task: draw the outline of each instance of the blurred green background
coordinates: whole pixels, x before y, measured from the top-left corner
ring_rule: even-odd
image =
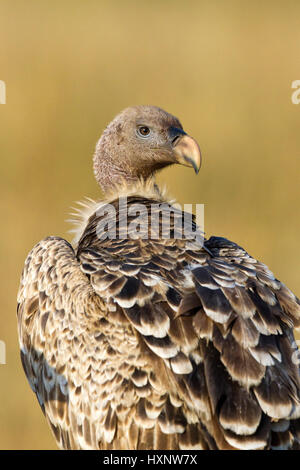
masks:
[[[197,177],[192,170],[178,166],[165,170],[159,178],[181,203],[205,203],[205,233],[225,236],[245,247],[250,254],[266,263],[279,279],[300,296],[298,247],[299,235],[300,105],[291,104],[291,82],[300,78],[300,3],[296,1],[189,1],[153,0],[149,2],[132,0],[96,1],[90,0],[1,1],[0,6],[0,79],[7,83],[7,104],[0,106],[0,155],[2,231],[0,248],[1,270],[1,290],[0,339],[6,342],[8,364],[0,366],[0,449],[36,449],[57,448],[36,400],[27,383],[19,359],[15,309],[19,278],[26,255],[35,243],[47,235],[59,235],[70,239],[67,217],[73,202],[87,196],[96,198],[102,196],[92,174],[92,156],[96,142],[106,124],[123,108],[135,104],[155,104],[178,116],[187,131],[198,140],[203,154],[203,167]]]

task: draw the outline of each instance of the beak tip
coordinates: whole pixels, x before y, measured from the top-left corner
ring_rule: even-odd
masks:
[[[200,170],[200,167],[201,165],[198,166],[196,163],[197,162],[191,161],[192,165],[193,168],[197,176]]]

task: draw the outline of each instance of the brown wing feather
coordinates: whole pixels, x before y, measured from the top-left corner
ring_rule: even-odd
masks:
[[[267,267],[253,259],[240,247],[225,239],[213,237],[205,243],[205,250],[195,250],[187,249],[184,241],[172,239],[155,241],[129,240],[113,269],[109,269],[109,264],[92,253],[88,248],[92,243],[95,251],[105,250],[108,244],[112,253],[122,241],[97,242],[92,227],[96,227],[98,218],[90,219],[89,230],[83,236],[79,245],[80,260],[83,266],[90,264],[96,271],[91,276],[91,283],[96,291],[117,303],[151,352],[161,359],[166,367],[161,369],[159,376],[169,395],[169,401],[165,403],[158,416],[158,422],[162,433],[179,434],[179,446],[188,446],[189,425],[196,426],[198,435],[196,446],[207,448],[236,448],[247,449],[270,448],[273,441],[285,442],[288,448],[296,444],[297,436],[292,429],[300,414],[298,366],[292,358],[296,348],[292,328],[299,323],[300,308],[298,299],[274,277]],[[279,431],[272,430],[273,423],[288,419],[293,423],[284,439],[274,437]],[[150,419],[146,411],[151,407],[146,396],[143,415],[145,420]],[[105,269],[114,278],[102,276]],[[134,266],[131,276],[128,266],[131,262]]]
[[[300,323],[300,305],[295,296],[272,275],[268,268],[252,258],[241,248],[227,240],[215,237],[205,242],[204,248],[191,246],[186,240],[158,238],[154,240],[101,238],[97,232],[99,217],[95,214],[90,219],[78,246],[77,257],[68,243],[58,238],[49,238],[37,245],[30,254],[25,266],[19,297],[20,337],[25,371],[51,425],[59,445],[64,448],[181,449],[227,449],[296,448],[299,444],[299,370],[293,359],[296,348],[292,329]],[[132,201],[150,205],[153,201],[135,197]]]
[[[89,304],[93,305],[95,296],[86,277],[80,269],[72,247],[63,239],[56,237],[49,237],[36,245],[29,254],[25,263],[18,295],[18,324],[22,364],[31,387],[35,393],[51,427],[59,446],[66,448],[72,447],[76,448],[80,447],[78,439],[79,426],[70,433],[72,415],[69,411],[70,403],[76,407],[76,390],[82,386],[83,377],[75,370],[76,359],[86,352],[81,350],[77,340],[84,331],[87,323],[84,317],[85,305]]]

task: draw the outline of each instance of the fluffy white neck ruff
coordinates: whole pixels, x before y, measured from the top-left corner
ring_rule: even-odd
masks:
[[[96,201],[90,198],[85,198],[85,200],[76,202],[80,207],[71,208],[75,211],[70,214],[75,218],[69,219],[67,220],[75,226],[69,232],[75,235],[72,241],[73,246],[76,248],[81,237],[88,223],[89,219],[98,209],[104,205],[114,201],[120,197],[140,196],[144,198],[153,199],[159,202],[165,202],[171,205],[175,205],[176,201],[168,197],[166,190],[166,188],[158,188],[153,178],[146,180],[140,180],[129,186],[127,182],[122,182],[110,192],[107,195],[105,199]]]

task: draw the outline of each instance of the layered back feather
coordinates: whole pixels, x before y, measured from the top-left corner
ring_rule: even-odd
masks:
[[[18,298],[18,319],[22,361],[26,375],[60,447],[70,449],[299,449],[299,420],[300,414],[298,349],[292,332],[300,323],[300,302],[289,289],[276,279],[267,267],[247,254],[241,247],[223,238],[213,237],[201,244],[187,234],[181,239],[174,237],[174,220],[184,214],[175,210],[153,183],[139,184],[134,189],[119,191],[122,196],[126,195],[128,208],[141,204],[147,208],[165,201],[172,213],[170,238],[162,237],[162,221],[156,237],[146,238],[144,232],[131,238],[130,233],[135,221],[141,223],[140,214],[129,217],[127,223],[128,237],[104,238],[99,231],[103,210],[99,216],[99,204],[89,208],[75,248],[59,237],[49,237],[37,244],[29,254],[24,267]],[[100,204],[110,203],[120,221],[118,193]],[[147,228],[151,231],[151,219],[147,213]]]

